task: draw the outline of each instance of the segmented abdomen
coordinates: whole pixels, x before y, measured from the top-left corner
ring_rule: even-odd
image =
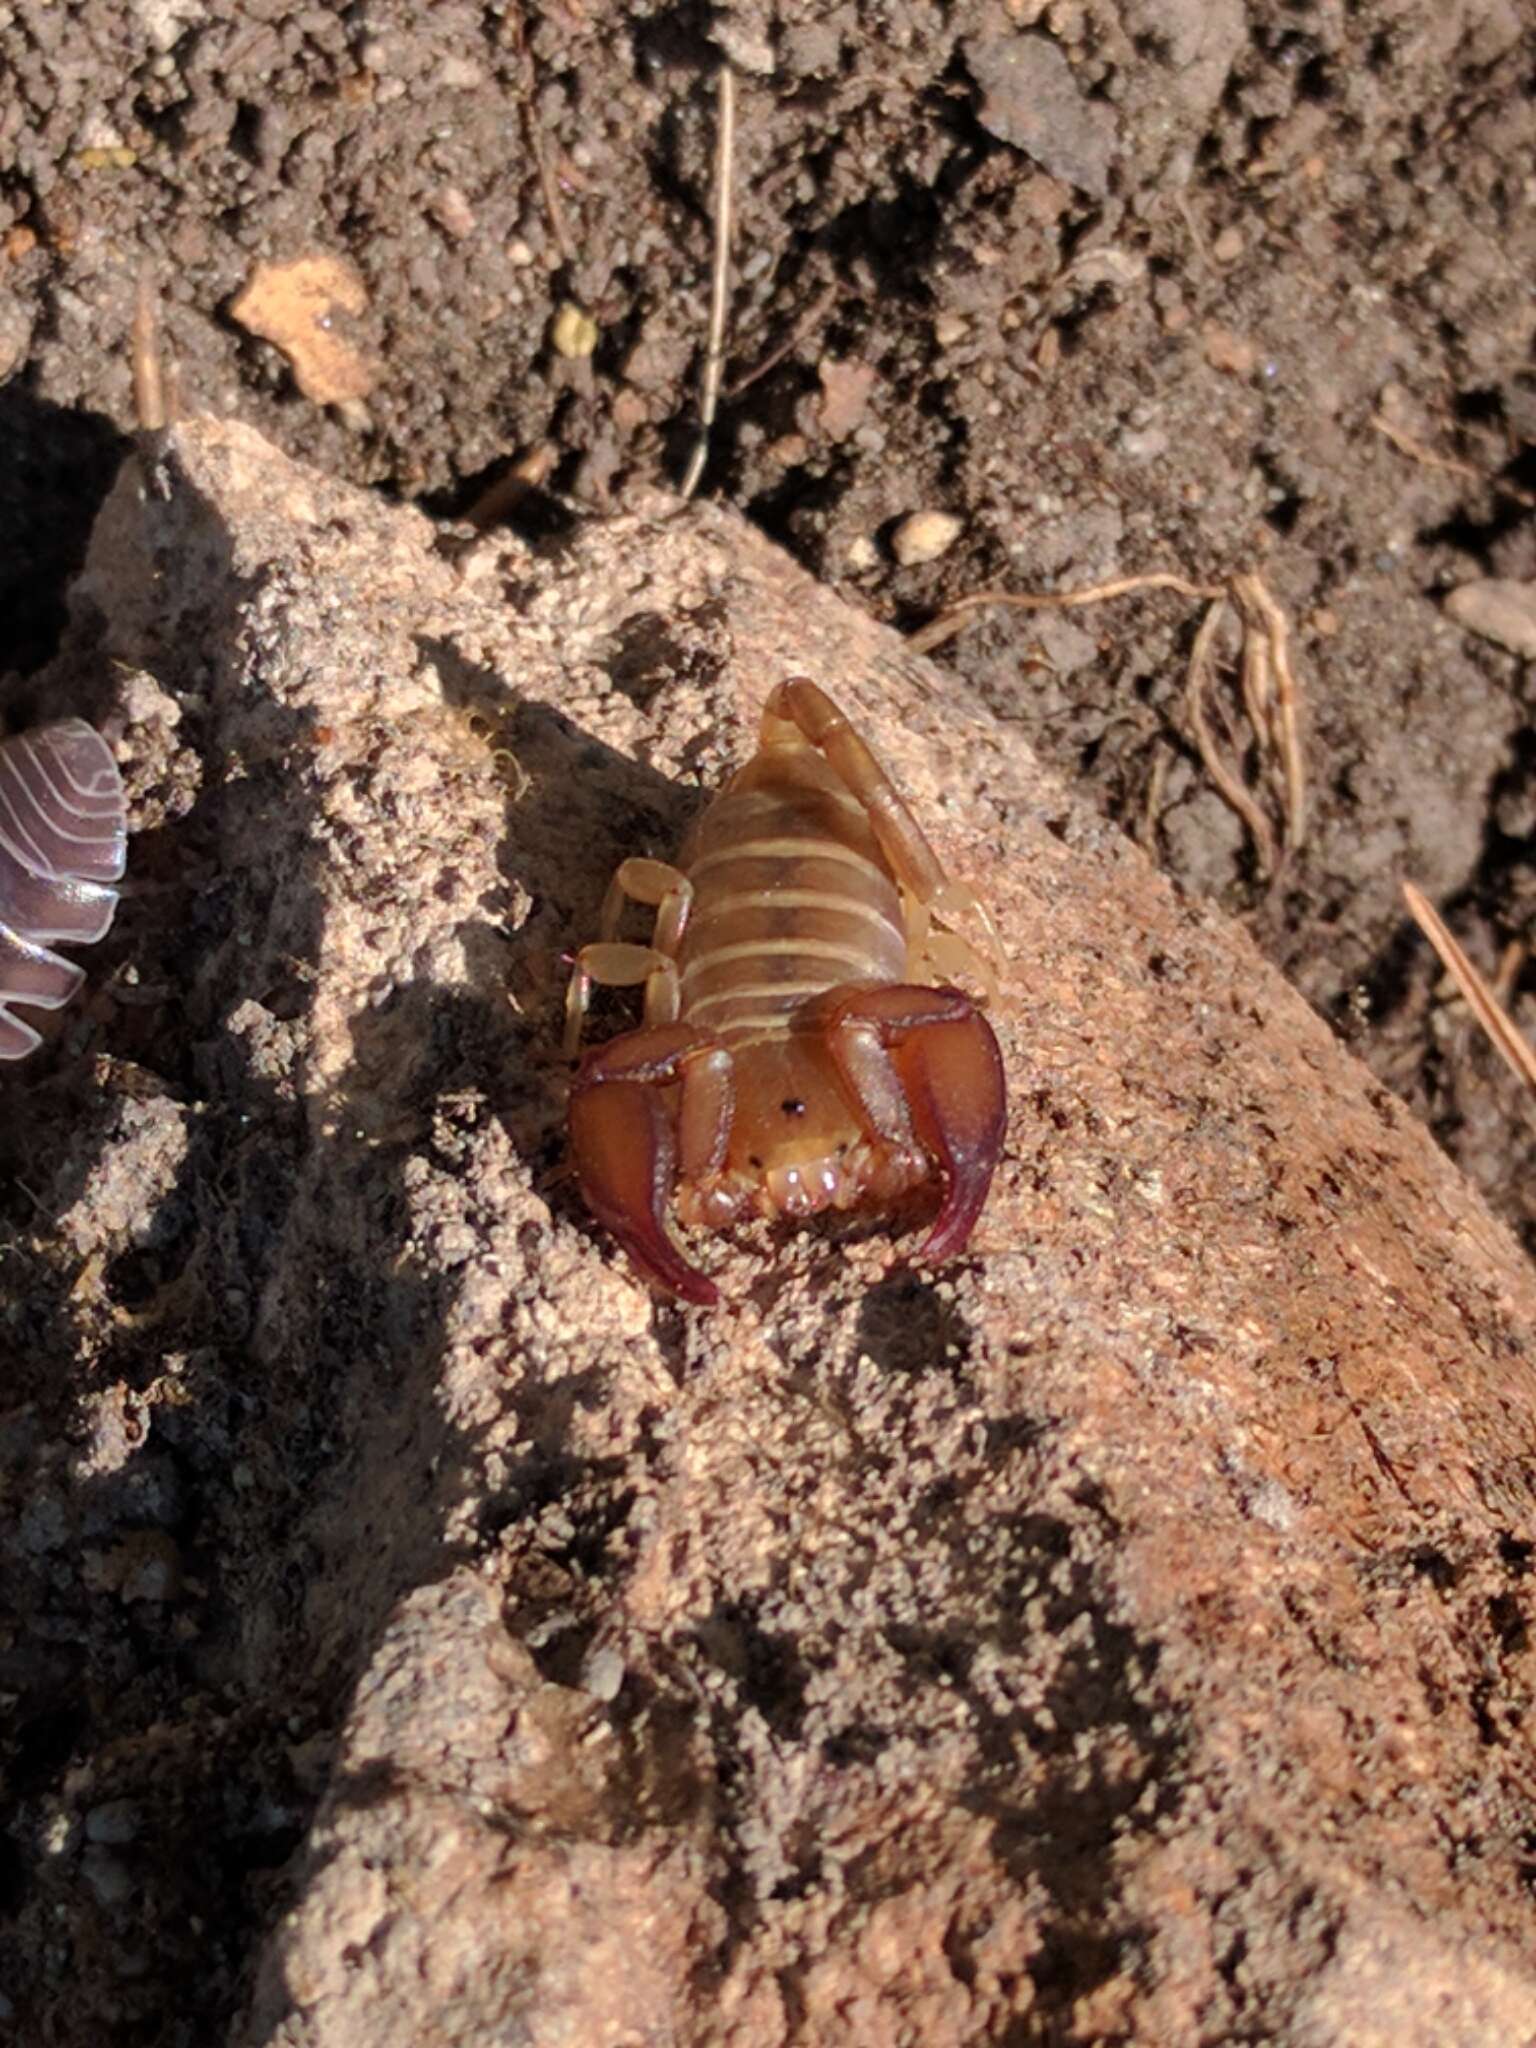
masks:
[[[855,982],[894,983],[905,980],[906,942],[902,902],[863,809],[815,754],[783,751],[759,759],[718,798],[700,821],[681,864],[694,885],[693,908],[679,953],[682,1015],[730,1043],[784,1033],[796,1009],[832,987]]]
[[[110,885],[121,877],[125,865],[127,832],[124,794],[116,763],[102,738],[85,722],[72,718],[0,741],[0,1059],[20,1058],[39,1043],[39,1033],[9,1011],[13,1001],[52,1010],[73,996],[84,976],[79,968],[50,949],[46,942],[92,943],[102,937],[111,923],[119,893]]]

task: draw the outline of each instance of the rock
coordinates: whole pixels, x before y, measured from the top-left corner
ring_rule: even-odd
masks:
[[[1536,659],[1536,584],[1497,578],[1472,581],[1449,592],[1443,609],[1454,622],[1527,660]]]
[[[112,1846],[121,1846],[136,1840],[142,1830],[142,1812],[135,1801],[124,1799],[116,1799],[99,1804],[86,1813],[84,1821],[85,1836],[88,1842]]]
[[[134,1887],[131,1874],[122,1860],[103,1847],[92,1846],[86,1848],[81,1857],[79,1873],[100,1904],[108,1909],[125,1905],[133,1895]]]
[[[81,661],[145,669],[197,713],[141,742],[199,749],[200,941],[141,918],[144,983],[175,982],[216,1088],[182,1190],[218,1220],[202,1271],[251,1294],[252,1327],[207,1373],[244,1391],[238,1453],[258,1476],[217,1523],[218,1574],[246,1591],[223,1628],[287,1742],[296,1674],[315,1673],[337,1745],[325,1795],[260,1958],[238,2048],[392,2048],[427,2041],[923,2041],[1515,2041],[1536,2007],[1536,1927],[1521,1836],[1533,1805],[1536,1284],[1525,1256],[1419,1128],[1221,915],[1185,900],[969,694],[719,506],[645,503],[538,549],[506,534],[474,543],[288,462],[239,426],[195,421],[157,438],[101,515],[78,608]],[[943,1274],[911,1270],[897,1226],[747,1233],[706,1247],[728,1302],[710,1315],[654,1303],[561,1179],[560,955],[592,932],[616,860],[673,848],[707,786],[739,760],[767,689],[793,671],[825,677],[891,767],[955,874],[986,893],[1014,964],[995,1017],[1014,1092],[1009,1145],[969,1259]],[[256,1518],[276,1468],[268,1545],[236,1581],[235,1517]],[[250,1005],[283,1039],[224,1030]]]
[[[963,523],[956,515],[933,509],[924,509],[912,513],[902,520],[891,535],[891,550],[897,562],[904,567],[916,566],[936,560],[949,550],[963,530]]]
[[[1115,113],[1109,103],[1085,98],[1069,60],[1056,43],[1039,33],[1003,33],[971,36],[962,45],[965,62],[982,95],[978,116],[983,127],[1001,140],[1028,153],[1046,171],[1095,198],[1104,198],[1117,146]]]

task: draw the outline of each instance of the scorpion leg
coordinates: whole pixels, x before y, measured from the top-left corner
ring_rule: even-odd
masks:
[[[654,947],[606,941],[584,946],[576,955],[574,971],[567,990],[564,1049],[568,1057],[576,1054],[593,984],[622,987],[645,984],[644,1019],[646,1027],[669,1025],[676,1021],[680,1005],[679,976],[674,958]]]
[[[566,997],[564,1049],[568,1057],[576,1054],[593,984],[629,986],[645,982],[645,1025],[671,1024],[677,1017],[681,1003],[674,959],[692,906],[693,886],[681,871],[663,862],[633,857],[619,864],[605,896],[600,919],[601,942],[581,949]],[[657,909],[651,946],[643,947],[615,942],[624,906],[631,900]]]
[[[968,888],[950,880],[922,828],[871,748],[824,690],[806,677],[793,677],[778,685],[768,699],[763,713],[764,743],[774,744],[776,727],[787,726],[819,750],[865,809],[882,850],[914,908],[910,946],[911,972],[929,963],[946,975],[958,970],[975,975],[990,996],[995,996],[1004,963],[1000,937],[985,904]],[[929,933],[935,919],[949,925],[968,919],[979,925],[986,947],[980,950],[954,933]]]
[[[675,957],[692,907],[693,885],[681,869],[653,859],[636,857],[624,860],[615,872],[605,896],[600,923],[600,936],[604,941],[616,938],[624,905],[631,901],[657,909],[651,943],[658,951]]]
[[[582,1190],[593,1216],[620,1241],[643,1273],[680,1297],[707,1306],[719,1300],[715,1285],[682,1257],[667,1229],[666,1212],[679,1171],[692,1182],[719,1171],[725,1156],[733,1105],[731,1057],[719,1041],[691,1026],[672,1023],[627,1034],[587,1053],[573,1083],[569,1109],[570,1144]],[[675,1119],[661,1091],[676,1085],[680,1092]]]
[[[955,989],[900,985],[854,992],[835,1001],[828,1018],[828,1043],[875,1136],[900,1144],[915,1139],[941,1168],[945,1185],[941,1206],[920,1256],[939,1262],[962,1251],[985,1201],[1007,1122],[1002,1060],[991,1027],[971,999]]]
[[[1004,957],[994,921],[982,901],[963,885],[950,884],[931,905],[907,898],[908,973],[914,981],[930,981],[946,985],[964,977],[981,985],[989,1002],[998,1000]],[[952,924],[969,915],[980,927],[988,943],[984,951],[955,930],[937,928],[936,918]]]

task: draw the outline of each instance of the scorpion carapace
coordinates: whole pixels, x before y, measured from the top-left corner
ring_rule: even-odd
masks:
[[[971,916],[995,953],[995,932],[977,899],[949,882],[923,832],[865,742],[816,683],[793,677],[775,688],[764,710],[758,751],[705,810],[675,866],[640,857],[620,865],[603,906],[600,941],[579,952],[567,1002],[567,1049],[576,1051],[592,985],[644,985],[644,1026],[587,1052],[574,1079],[568,1120],[574,1162],[588,1205],[650,1279],[691,1302],[714,1303],[716,1286],[683,1257],[666,1224],[670,1204],[684,1223],[723,1225],[744,1214],[804,1216],[829,1207],[886,1209],[930,1179],[942,1182],[941,1204],[921,1254],[936,1262],[961,1252],[984,1204],[1003,1136],[1006,1108],[1001,1054],[977,1003],[951,983],[965,975],[995,990],[993,968],[949,925]],[[628,901],[655,909],[650,945],[614,941]]]
[[[126,857],[126,811],[122,782],[110,749],[91,726],[70,718],[0,741],[0,1059],[20,1058],[39,1044],[39,1032],[11,1012],[12,1002],[50,1010],[64,1005],[81,985],[83,970],[51,949],[49,942],[90,943],[102,938],[112,921]]]

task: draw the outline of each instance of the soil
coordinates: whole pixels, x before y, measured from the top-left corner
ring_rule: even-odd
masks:
[[[641,8],[367,5],[339,11],[182,0],[19,2],[0,10],[0,609],[6,716],[29,716],[28,678],[57,646],[68,584],[135,424],[130,332],[146,275],[187,406],[245,419],[297,458],[456,519],[500,485],[514,521],[610,511],[686,463],[707,319],[715,73],[723,50],[738,68],[736,272],[725,393],[701,489],[738,506],[851,603],[907,627],[982,586],[1034,591],[1170,569],[1203,584],[1257,566],[1288,613],[1305,697],[1310,827],[1278,884],[1267,883],[1193,748],[1181,704],[1196,607],[1165,593],[1065,614],[983,613],[940,656],[1189,890],[1241,915],[1266,951],[1536,1245],[1536,1163],[1526,1106],[1402,915],[1399,881],[1417,879],[1489,973],[1535,917],[1533,748],[1521,662],[1448,623],[1436,600],[1470,576],[1534,577],[1533,35],[1516,0],[1129,0],[963,1],[944,14],[900,0]],[[184,1875],[192,1927],[168,2019],[157,1957],[73,1957],[94,1994],[86,2033],[59,2007],[39,2040],[211,2041],[226,2022],[316,1788],[302,1728],[282,1787],[238,1775],[245,1705],[205,1682],[197,1714],[165,1726],[164,1796],[206,1832]],[[117,1654],[126,1690],[68,1701],[77,1646],[61,1639],[47,1706],[5,1733],[6,1794],[42,1841],[83,1740],[157,1725],[125,1675],[178,1653],[131,1614]],[[293,362],[231,311],[258,266],[318,254],[348,258],[364,290],[333,322],[368,388],[328,408],[300,390]],[[41,1352],[16,1363],[3,1410],[8,1458],[69,1423]],[[893,537],[915,511],[951,514],[959,533],[933,560]],[[20,1904],[31,1865],[1,1851],[0,1906]],[[92,1840],[105,1851],[135,1817],[102,1809]],[[36,2012],[11,1954],[0,1994]],[[144,1517],[169,1527],[186,1508],[166,1495]],[[1536,1028],[1523,969],[1513,1013]]]

